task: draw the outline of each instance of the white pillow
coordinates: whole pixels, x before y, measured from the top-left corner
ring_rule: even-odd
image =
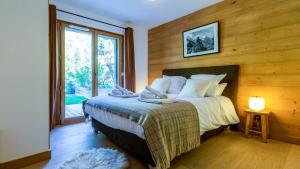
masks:
[[[185,85],[179,94],[178,97],[204,97],[205,94],[209,87],[211,82],[208,80],[189,79],[188,79]]]
[[[213,81],[217,84],[221,82],[226,76],[227,74],[214,75],[208,74],[195,74],[197,75],[193,75],[192,74],[191,79],[195,79],[208,80]]]
[[[170,87],[171,81],[170,79],[156,78],[158,79],[156,79],[152,82],[151,87],[152,88],[162,93],[166,93],[169,87]]]
[[[227,83],[220,83],[222,84],[218,84],[216,89],[215,96],[221,96],[223,92],[227,86]]]
[[[192,74],[191,79],[194,79],[207,80],[211,81],[211,85],[207,91],[207,94],[206,92],[205,96],[209,96],[214,97],[216,92],[217,84],[219,84],[221,80],[222,81],[226,76],[226,74],[217,75],[203,74],[196,74],[198,75],[193,75]]]
[[[186,82],[186,78],[182,76],[168,76],[164,75],[163,78],[166,79],[170,79],[171,83],[167,91],[167,93],[174,94],[179,94],[183,87]]]

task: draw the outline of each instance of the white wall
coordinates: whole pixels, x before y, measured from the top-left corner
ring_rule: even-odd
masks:
[[[136,78],[136,90],[137,92],[141,92],[144,89],[148,82],[148,29],[144,27],[135,25],[133,25],[134,33],[134,38],[135,58]]]
[[[49,146],[48,129],[49,118],[48,107],[48,0],[0,0],[0,21],[1,25],[0,30],[0,112],[0,163],[39,153],[48,150]]]
[[[136,83],[136,89],[138,92],[142,91],[148,82],[148,29],[142,26],[137,25],[133,24],[128,24],[125,22],[113,19],[109,17],[93,13],[68,5],[64,4],[57,0],[53,0],[49,3],[56,5],[57,9],[61,9],[67,11],[81,15],[95,19],[124,27],[131,26],[134,30],[134,39],[135,49]],[[58,19],[79,24],[103,30],[120,34],[124,34],[125,33],[123,29],[118,28],[96,22],[68,14],[63,13],[58,11]]]

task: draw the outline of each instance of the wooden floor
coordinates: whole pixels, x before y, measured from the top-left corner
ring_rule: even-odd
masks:
[[[172,162],[172,169],[300,169],[300,146],[281,142],[272,140],[268,143],[263,143],[257,138],[246,139],[241,133],[229,132],[224,132],[206,141],[198,148],[188,153],[182,155]],[[113,144],[102,134],[95,135],[89,123],[81,123],[78,124],[60,127],[55,129],[51,134],[51,140],[52,158],[50,161],[46,161],[24,168],[25,169],[35,169],[44,168],[55,169],[65,160],[69,158],[72,153],[97,147],[110,147],[122,150]],[[140,169],[147,168],[147,166],[135,158],[127,154],[127,156],[131,164],[131,169]]]

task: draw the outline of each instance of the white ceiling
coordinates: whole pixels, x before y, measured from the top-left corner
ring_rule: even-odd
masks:
[[[92,12],[101,15],[107,16],[127,23],[136,24],[149,28],[152,28],[167,22],[178,18],[219,2],[223,0],[59,0],[61,3]]]

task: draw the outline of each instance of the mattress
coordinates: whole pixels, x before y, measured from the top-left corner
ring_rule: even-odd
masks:
[[[202,135],[206,132],[220,127],[224,125],[236,124],[240,122],[235,110],[233,104],[230,99],[224,96],[211,97],[197,98],[180,98],[173,94],[168,96],[171,98],[175,98],[187,101],[193,104],[197,110],[199,117],[200,135]],[[136,123],[129,120],[105,111],[101,110],[97,108],[87,104],[85,107],[85,112],[91,116],[91,117],[107,126],[112,128],[122,130],[134,134],[143,139],[145,139],[144,131],[142,126]]]

